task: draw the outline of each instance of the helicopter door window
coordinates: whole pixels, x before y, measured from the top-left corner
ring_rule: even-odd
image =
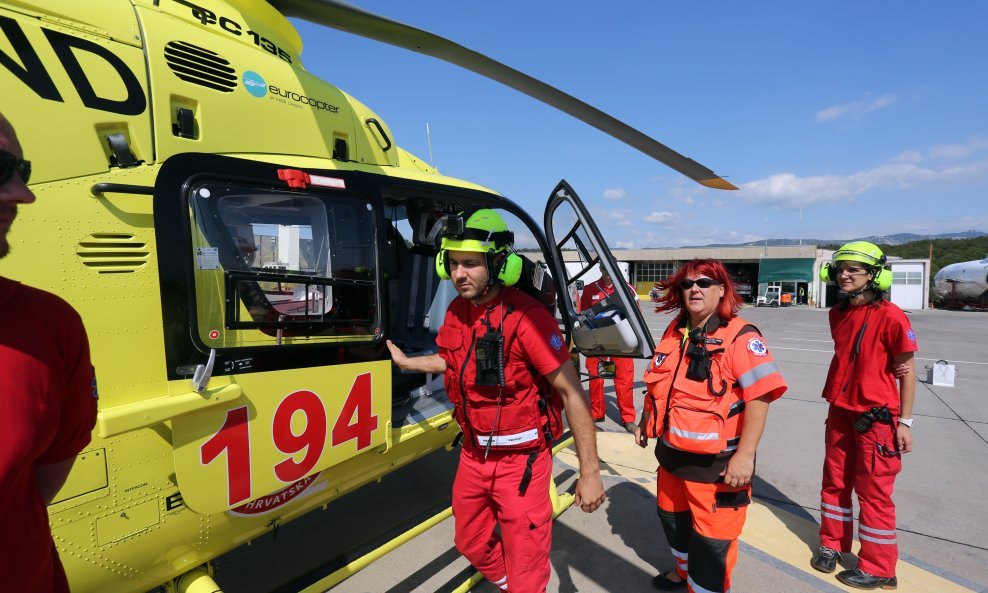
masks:
[[[375,222],[372,205],[365,199],[336,195],[331,202],[319,196],[216,184],[201,186],[193,191],[193,214],[198,232],[193,238],[196,261],[196,292],[199,333],[206,343],[230,347],[332,340],[373,339],[379,332],[376,278]]]

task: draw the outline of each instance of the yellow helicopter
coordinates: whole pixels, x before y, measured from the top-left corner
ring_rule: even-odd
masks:
[[[475,207],[497,208],[515,231],[533,236],[521,284],[553,309],[577,352],[646,357],[654,343],[628,289],[588,313],[577,313],[572,286],[598,262],[614,277],[619,268],[574,190],[563,181],[550,193],[542,225],[511,201],[482,186],[446,176],[398,146],[385,120],[348,94],[307,73],[301,64],[301,39],[287,17],[297,17],[444,59],[504,83],[575,116],[711,188],[734,189],[712,171],[565,93],[445,39],[332,0],[0,0],[0,89],[4,90],[3,112],[15,125],[26,155],[34,162],[33,190],[39,199],[19,216],[14,238],[37,243],[4,260],[0,273],[59,294],[80,311],[88,330],[101,388],[97,426],[90,446],[78,456],[66,483],[48,510],[54,538],[74,592],[126,593],[165,587],[177,591],[205,590],[210,560],[429,453],[452,445],[458,433],[439,377],[404,375],[392,367],[384,341],[389,338],[410,352],[428,352],[452,293],[435,275],[436,231],[450,216]],[[563,250],[576,255],[575,272],[563,264]]]

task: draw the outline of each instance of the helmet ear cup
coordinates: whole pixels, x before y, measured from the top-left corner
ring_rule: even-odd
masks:
[[[515,285],[520,279],[523,267],[523,262],[522,257],[514,253],[509,253],[505,259],[501,269],[498,274],[498,279],[507,286]]]
[[[451,279],[447,255],[447,250],[443,249],[437,255],[435,261],[435,268],[437,276],[443,280]]]
[[[836,272],[830,262],[828,262],[821,266],[819,274],[820,279],[824,282],[831,282],[836,281]]]
[[[888,290],[892,286],[893,273],[889,268],[881,267],[875,276],[871,286],[874,290],[883,292]]]

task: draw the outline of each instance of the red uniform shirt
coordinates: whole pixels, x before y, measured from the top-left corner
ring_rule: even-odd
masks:
[[[527,295],[507,286],[502,297],[478,307],[459,296],[452,301],[437,341],[440,355],[447,364],[445,381],[451,401],[458,406],[457,418],[468,437],[463,441],[472,447],[478,445],[470,436],[470,426],[462,426],[464,420],[459,402],[464,397],[471,402],[470,410],[486,417],[492,415],[492,422],[502,429],[509,428],[508,412],[495,412],[497,387],[476,386],[475,341],[489,331],[485,321],[495,328],[503,328],[505,345],[505,382],[507,387],[503,396],[504,407],[522,399],[538,397],[540,388],[548,389],[533,373],[542,376],[552,373],[571,360],[556,321],[547,308]],[[460,337],[459,333],[464,327],[467,334]],[[505,316],[511,317],[511,323],[505,323]]]
[[[613,294],[616,286],[612,283],[610,287],[605,287],[600,279],[585,287],[582,293],[580,301],[580,311],[584,311],[604,298]],[[639,300],[634,288],[629,284],[635,297],[635,301]]]
[[[78,314],[66,303],[52,294],[0,278],[0,423],[0,534],[0,557],[5,591],[68,592],[65,575],[54,549],[46,508],[38,489],[35,467],[71,459],[89,443],[96,416],[95,380],[84,327]]]
[[[899,415],[899,394],[897,381],[891,370],[894,355],[909,352],[915,352],[918,348],[915,335],[907,318],[900,308],[892,303],[884,300],[861,306],[834,306],[829,313],[831,332],[834,342],[835,353],[831,363],[822,396],[833,405],[854,411],[863,412],[875,406],[887,405],[894,414]],[[861,336],[860,345],[855,353],[858,336],[863,324],[867,324]]]

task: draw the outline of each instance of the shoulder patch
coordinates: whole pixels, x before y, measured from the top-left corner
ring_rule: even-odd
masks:
[[[562,337],[558,334],[553,334],[549,339],[549,344],[554,350],[559,351],[562,346]]]
[[[747,349],[751,352],[756,356],[766,356],[768,353],[768,349],[767,347],[760,337],[754,337],[748,340]]]
[[[907,330],[906,336],[910,342],[914,342],[916,341],[916,337],[914,332],[912,328],[911,328]]]
[[[655,353],[654,357],[650,360],[648,365],[646,367],[646,373],[654,371],[661,366],[666,359],[668,354],[662,353]]]

